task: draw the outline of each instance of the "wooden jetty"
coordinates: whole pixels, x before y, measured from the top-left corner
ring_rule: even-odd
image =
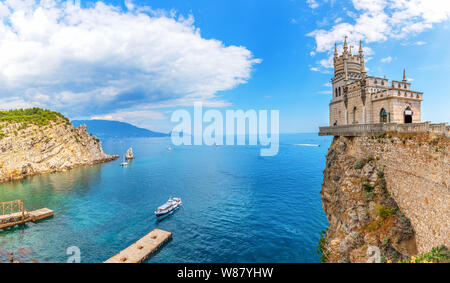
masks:
[[[23,204],[21,200],[14,200],[16,201],[2,202],[0,204],[1,211],[0,220],[0,229],[6,228],[21,224],[32,221],[33,222],[41,220],[47,218],[52,217],[54,214],[53,210],[47,209],[49,208],[44,208],[37,210],[29,212],[25,210]]]
[[[155,251],[160,247],[172,237],[172,233],[159,229],[155,229],[128,247],[104,262],[105,263],[139,263],[147,259],[149,255]]]

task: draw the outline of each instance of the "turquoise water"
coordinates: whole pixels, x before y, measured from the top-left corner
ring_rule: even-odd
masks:
[[[222,146],[189,146],[175,147],[168,152],[169,138],[128,139],[103,141],[104,151],[111,154],[122,154],[131,146],[137,158],[127,167],[120,167],[121,160],[98,165],[74,169],[67,172],[42,175],[0,185],[0,201],[21,199],[28,210],[47,207],[55,211],[54,218],[35,223],[30,223],[0,233],[0,261],[6,261],[9,250],[15,250],[18,260],[29,261],[32,257],[41,262],[63,262],[67,261],[66,249],[72,245],[81,248],[81,262],[102,262],[156,227],[173,232],[173,239],[161,250],[150,258],[148,262],[319,262],[319,257],[315,253],[320,232],[328,225],[322,208],[320,192],[326,153],[332,139],[314,134],[280,135],[280,153],[273,157],[260,157],[258,147]],[[156,221],[153,213],[156,207],[164,203],[170,195],[182,197],[183,207],[160,222]],[[300,146],[295,144],[321,144],[321,147]]]

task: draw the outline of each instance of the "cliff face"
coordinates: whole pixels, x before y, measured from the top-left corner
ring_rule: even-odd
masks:
[[[0,122],[0,182],[16,179],[20,179],[29,175],[62,171],[75,167],[109,161],[118,158],[115,156],[111,156],[104,153],[102,149],[101,142],[95,137],[87,133],[85,125],[74,128],[72,124],[58,117],[55,121],[50,121],[46,126],[30,124],[26,125],[22,123]]]
[[[328,262],[366,262],[373,257],[373,253],[379,251],[381,257],[387,260],[397,261],[409,256],[428,251],[433,247],[450,244],[449,208],[450,204],[450,166],[448,158],[449,138],[423,134],[405,135],[387,134],[376,137],[335,137],[329,149],[321,194],[324,208],[329,222],[329,226],[323,243]]]

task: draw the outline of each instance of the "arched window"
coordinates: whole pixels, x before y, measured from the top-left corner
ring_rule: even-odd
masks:
[[[383,107],[380,112],[380,122],[382,123],[386,123],[387,121],[387,113]]]
[[[356,124],[357,123],[356,118],[357,107],[355,106],[353,109],[353,124]]]

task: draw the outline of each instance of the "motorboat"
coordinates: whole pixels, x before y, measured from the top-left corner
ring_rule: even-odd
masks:
[[[156,217],[160,218],[161,217],[171,213],[181,206],[182,205],[181,198],[176,198],[170,197],[168,201],[164,204],[157,208],[155,212]]]

